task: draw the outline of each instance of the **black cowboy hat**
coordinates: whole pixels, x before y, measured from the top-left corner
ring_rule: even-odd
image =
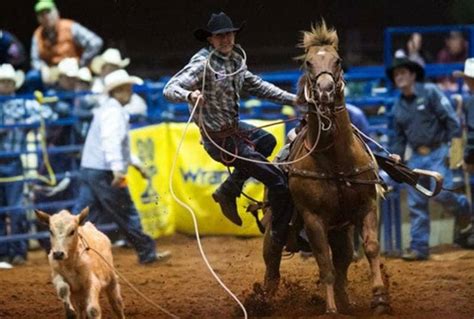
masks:
[[[237,33],[241,31],[245,25],[245,21],[241,23],[240,27],[234,27],[232,20],[223,12],[216,14],[212,14],[207,24],[207,28],[201,28],[194,31],[194,36],[200,41],[207,41],[208,37],[214,34],[218,34],[230,32],[237,32]]]
[[[423,81],[425,73],[424,68],[419,64],[405,57],[400,57],[402,58],[395,58],[393,61],[392,65],[388,68],[386,70],[386,74],[389,79],[393,82],[394,82],[393,75],[395,69],[397,68],[404,67],[413,72],[416,74],[416,81],[419,82]]]

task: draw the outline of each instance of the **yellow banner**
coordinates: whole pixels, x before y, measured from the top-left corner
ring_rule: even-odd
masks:
[[[139,157],[145,165],[151,181],[144,181],[138,172],[133,169],[129,171],[128,182],[133,199],[142,217],[142,223],[146,232],[155,237],[177,231],[189,234],[195,234],[191,215],[187,210],[179,205],[172,197],[169,188],[169,175],[176,150],[181,139],[185,123],[164,123],[131,131],[131,151]],[[173,188],[177,197],[192,208],[196,216],[200,234],[206,235],[229,234],[234,235],[251,236],[260,234],[253,216],[245,210],[251,202],[242,195],[237,202],[240,215],[243,221],[243,227],[235,226],[222,215],[219,205],[214,202],[211,195],[228,176],[227,167],[213,160],[206,152],[200,142],[200,134],[198,128],[191,123],[185,138],[177,161],[173,179]],[[243,192],[258,200],[263,200],[263,186],[251,178],[246,184]],[[285,133],[284,125],[277,125],[264,128],[277,138],[277,145],[271,159],[283,145]],[[252,120],[251,123],[257,126],[265,125],[271,122]]]

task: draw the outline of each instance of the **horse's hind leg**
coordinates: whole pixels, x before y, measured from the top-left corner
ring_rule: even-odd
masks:
[[[275,293],[278,288],[279,283],[280,279],[280,266],[282,254],[283,247],[280,245],[274,243],[271,238],[271,225],[269,225],[266,230],[264,238],[263,256],[266,265],[265,280],[264,287],[265,291],[271,295]]]
[[[380,248],[377,235],[377,219],[376,210],[375,207],[364,217],[363,222],[362,235],[364,243],[364,250],[370,264],[372,276],[373,284],[372,288],[373,292],[373,299],[371,305],[375,313],[386,313],[391,312],[389,296],[388,287],[385,287],[382,276],[380,256]]]
[[[346,226],[343,230],[330,232],[328,237],[332,253],[332,258],[335,269],[336,276],[335,281],[335,293],[336,303],[340,311],[346,313],[350,311],[350,302],[346,292],[347,280],[347,272],[353,257],[353,234],[354,226]]]
[[[303,216],[306,232],[308,236],[313,253],[318,263],[321,283],[326,284],[326,313],[337,313],[337,307],[336,307],[334,291],[335,275],[334,267],[330,255],[330,249],[327,237],[327,233],[322,220],[320,217],[306,210],[303,212]]]

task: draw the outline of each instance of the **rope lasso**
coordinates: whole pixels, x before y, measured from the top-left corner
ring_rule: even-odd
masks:
[[[202,97],[200,95],[196,101],[188,120],[186,123],[184,130],[176,151],[174,158],[172,162],[172,167],[170,172],[169,183],[170,192],[173,198],[184,208],[189,212],[192,218],[198,246],[201,255],[207,267],[213,276],[216,280],[221,286],[238,304],[244,312],[244,318],[248,318],[248,315],[244,305],[240,301],[230,289],[226,286],[215,272],[209,262],[202,247],[202,245],[199,234],[199,230],[196,217],[194,212],[192,208],[188,205],[178,198],[174,191],[173,184],[173,177],[176,166],[176,164],[183,142],[192,119]],[[203,81],[203,88],[204,86],[204,79]]]
[[[117,274],[118,277],[122,280],[135,292],[151,305],[169,316],[176,319],[180,317],[175,315],[166,309],[156,303],[149,298],[134,286],[129,280],[107,261],[103,255],[98,251],[94,248],[90,246],[84,237],[79,233],[79,237],[83,243],[85,247],[81,254],[81,255],[86,251],[90,250],[96,253],[112,271]]]
[[[199,112],[198,119],[199,117],[199,125],[207,138],[214,146],[222,152],[236,159],[244,160],[244,161],[267,165],[283,166],[293,164],[299,162],[305,158],[309,156],[315,151],[319,141],[321,133],[321,125],[318,125],[318,133],[314,144],[308,153],[294,160],[289,161],[277,162],[273,162],[257,160],[244,157],[240,156],[229,151],[222,147],[216,142],[212,138],[209,133],[206,129],[202,117],[202,112]],[[317,113],[318,119],[321,124],[320,118],[320,115],[321,114]]]
[[[317,138],[313,146],[310,151],[306,154],[297,159],[289,161],[280,162],[276,163],[277,162],[262,161],[243,157],[228,151],[222,147],[212,138],[207,130],[203,120],[202,111],[198,112],[198,125],[205,134],[205,135],[214,146],[222,152],[230,156],[234,157],[234,160],[238,159],[259,164],[281,166],[290,165],[299,162],[305,158],[309,156],[315,151],[319,141],[321,132],[321,126],[325,126],[321,121],[321,115],[322,114],[318,113],[318,119],[321,124],[319,125]],[[210,63],[210,59],[217,50],[213,49],[206,60],[204,69],[203,74],[203,83],[201,93],[202,97],[204,95],[205,79],[206,75],[207,67],[215,74],[225,77],[233,76],[244,69],[246,60],[246,54],[244,50],[239,46],[235,46],[242,51],[242,55],[243,61],[240,67],[237,71],[228,74],[220,72],[213,69]]]
[[[204,251],[202,245],[199,234],[199,230],[197,220],[194,212],[192,208],[188,205],[178,198],[174,191],[173,184],[173,177],[176,166],[176,163],[183,143],[190,124],[198,107],[203,95],[205,86],[206,71],[207,67],[205,65],[203,73],[203,80],[201,94],[197,99],[193,107],[190,115],[185,125],[182,136],[179,142],[172,164],[169,180],[169,184],[170,192],[172,196],[176,201],[180,205],[187,210],[190,214],[192,218],[198,246],[201,256],[212,275],[219,284],[236,302],[242,310],[244,314],[244,318],[247,319],[248,317],[247,311],[245,307],[242,303],[237,297],[223,282],[216,273],[210,264]],[[242,70],[244,68],[241,66]]]

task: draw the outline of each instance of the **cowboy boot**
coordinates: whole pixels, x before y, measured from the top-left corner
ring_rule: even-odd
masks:
[[[212,195],[214,201],[220,205],[222,213],[231,221],[238,226],[242,226],[242,221],[238,213],[236,202],[236,198],[240,196],[245,182],[248,176],[238,169],[234,169],[234,170],[224,182]]]
[[[236,225],[241,226],[242,224],[242,220],[238,214],[236,202],[236,196],[231,195],[219,189],[212,194],[212,199],[220,205],[221,210],[224,215],[228,219]]]

